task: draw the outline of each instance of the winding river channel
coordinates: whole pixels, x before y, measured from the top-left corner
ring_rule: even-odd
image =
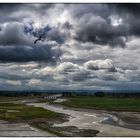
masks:
[[[125,127],[123,126],[127,126],[123,121],[115,116],[108,113],[104,113],[95,111],[93,110],[92,112],[84,111],[79,111],[81,110],[76,111],[71,109],[62,107],[63,106],[52,105],[45,103],[30,103],[27,105],[32,105],[37,107],[41,107],[49,110],[52,111],[59,113],[63,113],[64,114],[69,115],[69,121],[59,124],[54,124],[55,127],[71,126],[75,126],[79,128],[80,129],[89,129],[98,130],[101,132],[96,135],[98,136],[140,136],[140,129],[133,129]]]

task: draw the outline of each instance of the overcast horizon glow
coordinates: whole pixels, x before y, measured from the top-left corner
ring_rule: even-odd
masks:
[[[111,90],[140,90],[140,59],[139,55],[140,51],[140,4],[0,4],[0,90],[25,90],[70,89]],[[45,32],[44,41],[39,41],[35,44],[33,43],[43,32]]]

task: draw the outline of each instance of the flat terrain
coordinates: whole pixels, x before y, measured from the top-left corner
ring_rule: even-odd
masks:
[[[59,120],[60,117],[62,117],[61,114],[50,111],[46,109],[44,109],[40,107],[29,106],[23,103],[13,103],[14,99],[10,101],[10,97],[9,99],[8,97],[9,101],[8,99],[9,102],[0,102],[0,136],[55,136],[58,134],[53,131],[49,131],[51,126],[50,125],[48,122],[51,120]],[[44,130],[43,132],[40,126],[38,129],[38,127],[40,123],[44,123],[46,126],[47,131],[43,129]],[[19,98],[20,100],[18,101],[17,101],[18,97],[15,102],[20,102],[21,99],[21,98]],[[22,100],[25,101],[25,100],[26,99]],[[2,121],[3,120],[5,121]]]
[[[52,136],[56,136],[48,132],[44,131],[41,130],[33,127],[26,123],[10,123],[7,121],[0,120],[0,137],[7,137],[11,136],[9,137],[26,136],[34,136],[32,137],[39,136],[48,136],[46,137]]]
[[[27,100],[36,99],[40,99],[38,97],[30,96],[29,97],[27,96],[28,97],[24,96],[14,97],[4,96],[0,96],[0,102],[9,102],[23,100]]]
[[[57,113],[52,112],[48,110],[42,108],[30,106],[28,106],[24,104],[7,103],[0,103],[0,119],[3,120],[11,121],[24,120],[29,120],[37,118],[49,118],[56,117],[57,115]]]
[[[45,102],[45,105],[48,100],[44,99],[43,100],[39,98],[35,97],[35,98],[20,97],[12,98],[14,97],[10,97],[6,98],[8,99],[7,101],[5,96],[0,99],[0,136],[95,136],[99,132],[96,130],[91,130],[79,129],[76,127],[53,127],[54,122],[55,123],[62,123],[66,121],[68,121],[68,115],[65,115],[59,112],[55,112],[47,109],[45,109],[42,107],[37,107],[30,105],[26,105],[30,103],[29,102],[33,103],[34,102]],[[51,101],[50,99],[49,102]]]
[[[33,105],[37,107],[42,107],[48,110],[50,110],[54,112],[61,113],[65,114],[70,116],[67,122],[55,123],[54,121],[53,126],[53,128],[58,131],[61,132],[67,136],[69,135],[74,136],[116,136],[140,136],[140,123],[134,124],[129,121],[128,123],[124,121],[115,115],[112,114],[112,111],[99,110],[91,109],[84,109],[66,107],[54,104],[38,103],[32,103],[29,105]],[[132,114],[126,114],[126,112],[125,111],[126,117],[129,117],[135,112],[132,112]],[[42,127],[45,127],[46,125],[40,123]],[[77,134],[73,133],[73,131],[78,132]],[[87,132],[83,131],[84,130],[88,130]],[[75,127],[79,128],[77,129],[73,128]],[[79,130],[83,130],[80,133]]]
[[[69,107],[87,108],[92,109],[99,109],[115,111],[125,111],[136,112],[140,112],[140,98],[116,98],[102,97],[98,98],[100,97],[85,96],[82,96],[78,97],[72,97],[65,101],[66,102],[60,103],[62,104]]]
[[[76,96],[78,97],[61,98],[54,100],[45,99],[38,97],[0,97],[0,136],[68,136],[75,136],[73,137],[80,136],[140,136],[140,98],[112,98],[106,97],[80,96]]]

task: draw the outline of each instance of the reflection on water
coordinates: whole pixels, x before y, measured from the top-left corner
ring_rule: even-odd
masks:
[[[91,113],[80,111],[75,111],[70,109],[66,109],[62,107],[54,105],[49,105],[45,103],[32,103],[28,105],[33,105],[37,107],[42,107],[49,110],[60,113],[66,114],[70,116],[68,122],[66,122],[59,124],[54,124],[54,126],[60,126],[58,127],[67,126],[75,126],[82,129],[89,129],[98,130],[101,132],[97,135],[100,136],[140,136],[140,131],[138,130],[130,129],[122,127],[117,125],[120,120],[120,119],[110,114],[102,113],[93,112]]]

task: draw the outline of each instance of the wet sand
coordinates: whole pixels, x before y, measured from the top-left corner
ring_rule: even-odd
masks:
[[[77,110],[73,110],[69,108],[64,108],[61,106],[54,105],[50,105],[45,103],[31,103],[28,105],[33,105],[37,107],[42,107],[49,110],[59,113],[62,113],[70,116],[69,119],[69,121],[59,124],[54,124],[55,127],[73,126],[75,126],[79,128],[80,129],[87,129],[98,130],[101,132],[96,135],[99,136],[140,136],[140,130],[137,130],[130,127],[127,128],[127,123],[122,121],[119,117],[116,116],[103,111],[104,112],[100,111],[98,113],[97,109],[96,111],[93,110],[88,112],[88,111]],[[140,124],[138,124],[137,128],[139,128]],[[134,125],[136,125],[135,123]]]
[[[31,136],[34,137],[44,137],[42,136],[46,137],[45,136],[49,137],[56,136],[45,131],[40,130],[36,128],[31,127],[29,124],[23,123],[10,123],[6,121],[0,120],[0,137],[16,137],[20,136],[27,137]]]

